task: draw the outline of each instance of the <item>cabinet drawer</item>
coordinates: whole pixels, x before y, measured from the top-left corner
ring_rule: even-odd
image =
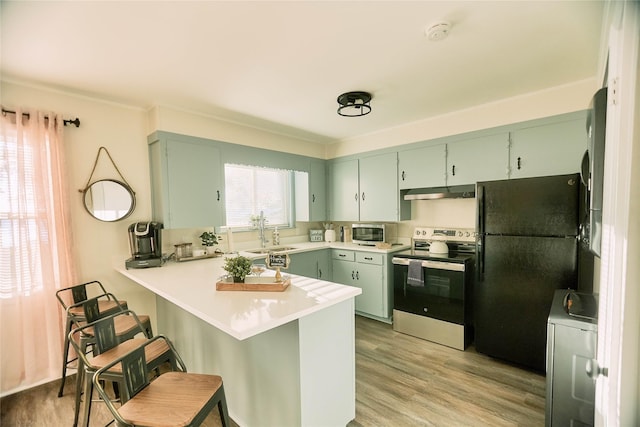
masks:
[[[359,263],[373,264],[378,265],[382,265],[384,256],[380,254],[365,252],[356,252],[356,261]]]
[[[355,253],[352,251],[336,249],[332,249],[332,258],[335,259],[347,261],[354,261],[355,259]]]

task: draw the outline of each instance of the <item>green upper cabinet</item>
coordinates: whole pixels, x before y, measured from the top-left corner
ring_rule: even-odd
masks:
[[[169,138],[160,138],[149,142],[149,153],[151,177],[153,220],[162,222],[165,228],[185,228],[204,227],[224,225],[223,179],[223,171],[220,154],[220,149],[213,145],[201,142],[192,142]]]
[[[394,152],[361,158],[359,162],[360,196],[360,221],[399,221],[398,204],[399,194],[398,190],[397,171],[397,153]]]
[[[467,139],[447,144],[447,186],[473,184],[479,181],[499,180],[508,178],[509,147],[509,134],[507,132]]]
[[[446,144],[438,145],[402,151],[398,152],[398,181],[400,189],[408,189],[430,187],[441,187],[446,185]]]
[[[309,172],[295,171],[295,189],[296,221],[325,221],[327,216],[326,213],[327,208],[326,197],[326,161],[318,159],[310,159]]]
[[[330,219],[334,221],[399,221],[398,203],[399,197],[397,182],[397,152],[369,156],[358,159],[336,161],[331,164],[330,181]]]
[[[584,120],[581,118],[516,130],[511,133],[510,160],[510,178],[521,178],[575,173],[579,172],[581,159],[586,149],[588,140]]]
[[[330,185],[330,219],[334,221],[355,221],[359,220],[359,184],[358,159],[353,160],[341,161],[334,162],[331,166]]]

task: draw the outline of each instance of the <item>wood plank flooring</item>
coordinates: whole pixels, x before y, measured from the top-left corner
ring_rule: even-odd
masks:
[[[479,353],[472,347],[463,352],[393,331],[391,325],[356,316],[356,418],[348,427],[371,426],[544,426],[545,376],[492,359]]]
[[[395,332],[389,325],[356,315],[356,418],[347,427],[446,426],[544,426],[545,377],[495,360],[475,352],[473,347],[464,352]],[[73,421],[74,389],[74,377],[69,377],[63,398],[57,398],[57,381],[0,399],[1,414],[0,426],[71,426]],[[111,419],[103,403],[95,403],[92,407],[91,426],[103,426]],[[204,427],[220,427],[219,415],[216,410],[206,420]]]

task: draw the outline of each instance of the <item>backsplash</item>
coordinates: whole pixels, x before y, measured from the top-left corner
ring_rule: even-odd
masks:
[[[476,225],[476,198],[459,199],[417,200],[411,202],[411,210],[412,208],[411,220],[398,222],[398,235],[402,237],[411,237],[415,227],[422,226],[437,226],[475,229]]]

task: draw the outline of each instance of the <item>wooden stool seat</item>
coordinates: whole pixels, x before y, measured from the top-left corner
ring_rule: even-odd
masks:
[[[186,426],[191,424],[203,407],[210,406],[210,402],[222,385],[222,377],[215,375],[210,375],[181,372],[167,372],[156,379],[136,395],[134,399],[128,401],[117,410],[124,419],[134,425],[157,426]]]
[[[127,354],[136,348],[142,346],[150,340],[143,338],[134,338],[123,342],[115,347],[104,352],[92,358],[90,361],[91,366],[96,370]],[[152,362],[171,350],[165,340],[155,340],[144,347],[145,357],[148,363]],[[109,373],[122,373],[121,365],[118,364],[109,369]]]
[[[116,334],[120,336],[128,335],[140,328],[136,320],[131,316],[118,316],[114,318],[114,323]],[[145,330],[150,330],[150,317],[147,315],[137,315],[138,318],[141,324],[145,326]],[[90,336],[94,335],[93,329],[94,328],[90,327],[83,330],[83,334]]]
[[[123,310],[126,310],[128,308],[127,301],[121,300],[117,301],[111,300],[104,300],[99,302],[99,308],[101,313],[109,313],[113,311],[118,307],[118,303]],[[84,317],[84,310],[82,306],[73,306],[69,308],[69,314],[78,317]]]

